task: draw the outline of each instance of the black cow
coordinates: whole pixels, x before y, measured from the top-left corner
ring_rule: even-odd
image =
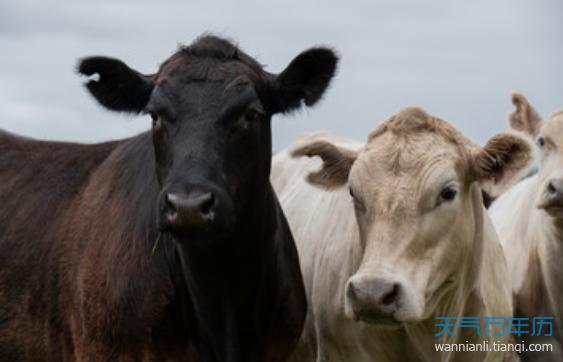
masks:
[[[287,359],[301,332],[306,312],[306,302],[296,249],[288,225],[269,181],[271,157],[271,116],[317,103],[334,74],[337,58],[331,50],[316,47],[299,54],[279,76],[267,72],[254,60],[230,42],[214,36],[203,36],[166,59],[155,75],[142,75],[118,60],[99,56],[81,60],[78,71],[91,77],[86,87],[104,107],[117,111],[151,114],[152,130],[128,139],[89,145],[32,140],[0,132],[0,360],[104,360],[277,361]]]

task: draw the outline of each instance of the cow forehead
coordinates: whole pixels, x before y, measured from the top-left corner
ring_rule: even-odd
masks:
[[[391,132],[387,132],[371,140],[359,154],[351,175],[351,182],[370,183],[379,187],[400,188],[420,188],[431,182],[438,182],[442,179],[463,177],[463,166],[467,164],[464,154],[460,151],[460,147],[439,135],[434,133],[423,133],[407,135],[398,135]]]
[[[399,176],[403,178],[419,177],[428,172],[437,173],[450,171],[455,172],[460,176],[468,162],[468,149],[474,145],[447,122],[431,115],[417,107],[409,107],[402,110],[385,121],[369,135],[367,144],[358,156],[358,166],[356,172],[360,178],[362,173],[367,174],[372,180]]]
[[[209,82],[229,84],[236,80],[236,82],[258,82],[264,79],[262,72],[257,69],[253,69],[242,62],[235,60],[221,60],[205,58],[197,58],[196,57],[182,57],[169,63],[165,63],[160,69],[156,76],[156,83],[160,85],[171,82],[177,83],[196,82]]]
[[[553,114],[550,118],[544,125],[542,129],[542,133],[550,137],[554,141],[563,143],[563,110]]]

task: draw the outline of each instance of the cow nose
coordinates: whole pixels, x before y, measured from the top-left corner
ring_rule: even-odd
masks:
[[[547,193],[553,195],[557,195],[562,193],[563,191],[563,179],[558,178],[556,179],[552,179],[548,182],[547,189]]]
[[[169,208],[167,219],[170,226],[179,229],[183,228],[207,226],[213,221],[215,214],[214,209],[216,204],[214,194],[210,192],[200,193],[202,192],[197,192],[184,195],[169,193],[165,197]]]
[[[547,184],[539,207],[544,209],[559,208],[563,207],[563,178],[552,178]]]
[[[366,281],[349,281],[347,296],[351,305],[353,312],[357,319],[373,322],[382,319],[392,317],[397,310],[399,306],[401,291],[401,287],[399,283],[378,279]]]

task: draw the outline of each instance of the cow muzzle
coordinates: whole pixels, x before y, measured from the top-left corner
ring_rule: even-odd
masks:
[[[229,227],[231,218],[228,214],[232,213],[229,204],[228,199],[216,190],[201,188],[194,188],[187,192],[182,192],[172,191],[164,192],[161,196],[161,202],[159,223],[159,227],[162,231],[177,232],[190,232],[209,233],[217,231],[224,231]]]
[[[404,287],[398,282],[380,278],[359,278],[355,280],[352,277],[347,286],[346,297],[354,319],[363,321],[368,323],[382,325],[395,325],[399,323],[395,318],[395,314],[401,306],[402,300],[404,293]]]
[[[537,207],[544,210],[552,216],[557,217],[563,217],[563,178],[555,178],[548,181],[542,194],[539,203]]]

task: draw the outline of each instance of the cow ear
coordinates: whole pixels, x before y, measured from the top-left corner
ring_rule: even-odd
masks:
[[[535,139],[539,133],[543,122],[541,117],[537,111],[531,106],[526,98],[521,94],[516,92],[512,94],[512,102],[516,108],[509,116],[508,122],[513,129],[527,133]]]
[[[97,74],[97,78],[90,79],[85,85],[88,90],[99,103],[108,109],[115,111],[138,113],[144,109],[150,97],[153,87],[153,83],[152,76],[144,75],[132,69],[118,59],[103,57],[89,57],[81,60],[78,65],[77,69],[79,73],[90,77]]]
[[[283,72],[276,77],[275,84],[275,88],[274,113],[291,111],[300,107],[302,101],[308,106],[312,106],[320,99],[327,88],[331,80],[335,74],[338,61],[338,57],[332,50],[325,48],[313,48],[303,52],[293,59]]]
[[[518,136],[511,134],[499,134],[490,139],[485,146],[478,149],[473,155],[473,165],[477,181],[481,184],[482,189],[492,197],[498,196],[513,184],[521,179],[527,171],[528,167],[532,161],[532,148],[529,142]]]
[[[343,186],[347,183],[350,170],[357,157],[357,152],[352,150],[342,148],[325,141],[314,141],[300,146],[292,151],[292,157],[298,157],[305,156],[310,157],[317,156],[321,158],[323,162],[320,170],[310,173],[307,177],[307,181],[314,186],[328,190],[334,189]]]

